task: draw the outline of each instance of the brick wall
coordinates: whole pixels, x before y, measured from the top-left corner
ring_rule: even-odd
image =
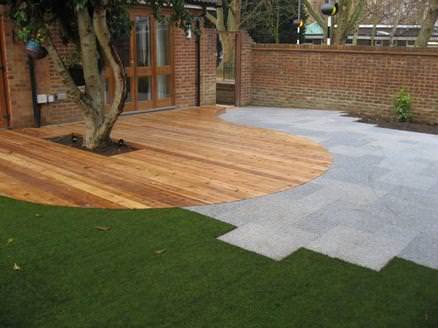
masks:
[[[255,105],[341,110],[375,117],[392,118],[392,104],[394,96],[403,87],[409,91],[413,98],[414,120],[438,125],[438,51],[434,49],[383,49],[340,47],[330,49],[322,46],[254,45],[252,55],[251,103]]]
[[[247,105],[251,103],[252,83],[252,72],[253,68],[256,69],[258,63],[253,63],[253,53],[252,49],[255,44],[247,32],[241,32],[239,36],[239,40],[240,50],[238,53],[238,59],[239,63],[236,68],[239,70],[238,79],[240,84],[239,93],[240,91],[239,99],[240,105],[243,106]]]
[[[15,127],[33,126],[32,95],[28,67],[27,58],[24,54],[24,47],[21,43],[15,42],[11,24],[8,23],[5,8],[0,5],[0,12],[2,24],[1,30],[3,35],[0,39],[4,41],[2,48],[4,56],[4,72],[6,79],[5,92],[7,95],[7,107],[10,109],[16,108],[20,110],[10,110],[10,126]]]
[[[216,50],[217,34],[215,29],[203,29],[201,36],[201,105],[216,105]]]
[[[175,100],[176,106],[181,107],[194,106],[196,103],[197,90],[196,89],[196,38],[187,39],[184,32],[179,29],[175,31],[175,77],[176,89]],[[212,105],[216,103],[216,30],[203,28],[201,36],[201,105]]]
[[[71,122],[77,121],[82,119],[81,111],[76,103],[68,99],[64,100],[57,100],[56,102],[41,106],[41,115],[42,125]],[[44,59],[37,61],[35,73],[37,78],[38,94],[48,94],[53,95],[65,93],[66,89],[63,81],[61,77],[58,73],[52,60],[48,57]],[[56,33],[52,33],[53,37],[53,41],[59,53],[62,58],[68,58],[69,54],[75,49],[75,46],[66,44],[62,41]]]
[[[6,21],[4,30],[5,48],[5,60],[7,83],[7,91],[11,116],[10,128],[34,126],[29,68],[27,64],[27,57],[23,43],[15,39],[12,30],[12,22]],[[180,107],[194,106],[196,102],[196,46],[194,37],[188,40],[182,30],[175,29],[175,106]],[[201,104],[206,105],[215,104],[216,94],[215,82],[216,72],[215,58],[216,48],[216,34],[214,30],[204,28],[201,39]],[[54,94],[65,93],[66,89],[50,58],[46,58],[35,63],[39,94]],[[50,104],[41,106],[42,124],[52,124],[76,121],[81,119],[81,112],[76,104],[68,100],[62,100]],[[61,55],[66,55],[71,47],[62,43],[60,39],[55,39],[56,46]],[[0,14],[4,11],[0,5]]]
[[[187,39],[184,32],[179,29],[175,31],[175,86],[175,103],[179,106],[183,107],[190,106],[194,106],[196,102],[196,47],[195,38]]]

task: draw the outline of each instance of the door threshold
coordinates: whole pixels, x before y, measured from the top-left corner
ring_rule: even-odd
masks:
[[[178,109],[178,107],[174,106],[168,106],[166,107],[162,107],[154,109],[148,110],[139,110],[127,112],[124,112],[120,115],[122,116],[126,116],[144,114],[153,113],[157,112],[168,111]]]

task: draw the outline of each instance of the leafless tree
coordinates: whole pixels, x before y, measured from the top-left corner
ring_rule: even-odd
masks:
[[[348,35],[354,33],[363,16],[366,0],[340,0],[337,2],[339,6],[339,11],[336,17],[336,27],[333,33],[333,44],[343,44],[346,42]],[[316,1],[304,0],[304,3],[309,15],[320,25],[327,35],[328,27],[326,18],[320,14],[319,6],[322,1]]]
[[[426,5],[425,12],[421,23],[422,27],[416,41],[416,47],[426,47],[433,33],[434,27],[438,19],[438,0],[429,0]]]

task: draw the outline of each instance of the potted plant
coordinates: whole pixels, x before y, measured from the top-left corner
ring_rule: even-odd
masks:
[[[37,60],[42,59],[47,56],[48,53],[46,49],[36,40],[34,39],[30,39],[26,44],[26,51],[28,55],[32,58]]]
[[[44,34],[41,30],[33,36],[28,29],[24,28],[18,32],[20,38],[27,40],[25,47],[28,55],[33,59],[37,60],[45,58],[48,54],[47,49],[42,45],[44,42]]]

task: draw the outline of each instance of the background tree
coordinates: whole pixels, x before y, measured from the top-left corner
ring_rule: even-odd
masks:
[[[235,32],[241,31],[241,28],[246,28],[254,39],[259,42],[296,42],[296,28],[293,27],[292,20],[297,16],[298,0],[217,0],[216,16],[207,12],[207,18],[216,28],[218,32],[223,54],[220,62],[218,66],[218,71],[222,71],[226,67],[233,67],[235,59]]]
[[[10,14],[16,25],[17,35],[25,42],[32,40],[46,47],[49,55],[67,87],[67,93],[70,99],[77,103],[81,109],[86,125],[86,134],[84,140],[84,147],[93,150],[106,146],[112,142],[110,136],[114,125],[124,108],[127,96],[127,78],[125,69],[112,40],[118,37],[129,34],[131,26],[128,13],[129,6],[140,4],[150,5],[154,10],[155,16],[160,17],[160,8],[172,8],[171,20],[182,27],[191,19],[189,14],[184,10],[184,0],[146,0],[142,1],[126,0],[71,0],[67,1],[51,0],[0,0],[0,4],[10,5]],[[85,85],[84,91],[77,87],[70,73],[53,40],[55,33],[62,34],[64,41],[75,45],[80,55],[84,75]],[[109,110],[105,109],[103,75],[99,61],[111,70],[115,83],[115,87],[113,101]]]
[[[416,47],[426,47],[433,33],[434,28],[436,23],[438,19],[438,0],[428,0],[425,10],[424,17],[421,23],[422,27],[416,41]]]
[[[365,0],[340,0],[336,2],[339,4],[339,11],[335,18],[335,23],[337,27],[333,29],[333,44],[343,44],[346,42],[348,35],[352,34],[356,31],[364,13]],[[309,15],[318,23],[326,34],[328,29],[327,18],[322,16],[319,5],[316,5],[309,0],[304,0],[304,3]],[[321,2],[315,2],[319,4]]]
[[[208,12],[206,15],[207,19],[216,27],[222,47],[223,55],[218,68],[220,70],[227,66],[234,66],[235,56],[235,32],[239,31],[241,27],[241,0],[218,0],[217,3],[216,16],[215,16]]]
[[[362,23],[367,24],[371,24],[374,26],[372,34],[372,40],[371,44],[374,45],[374,41],[376,37],[377,24],[382,24],[391,25],[392,29],[389,36],[390,38],[390,45],[394,47],[394,38],[400,24],[405,24],[409,25],[418,24],[422,24],[423,17],[428,0],[366,0],[365,12]]]
[[[255,41],[261,43],[295,43],[298,37],[297,33],[297,29],[293,24],[293,20],[298,17],[298,0],[248,0],[242,2],[242,10],[243,24]],[[304,20],[306,17],[303,3],[301,9],[301,16]],[[300,37],[302,38],[304,34],[304,29],[302,29]]]
[[[391,45],[393,45],[393,40],[398,26],[402,20],[407,14],[405,8],[407,1],[403,0],[367,0],[365,4],[364,16],[361,23],[365,23],[370,24],[373,26],[371,33],[371,46],[376,46],[377,28],[377,24],[388,24],[393,26],[390,35],[391,42],[390,40]]]

